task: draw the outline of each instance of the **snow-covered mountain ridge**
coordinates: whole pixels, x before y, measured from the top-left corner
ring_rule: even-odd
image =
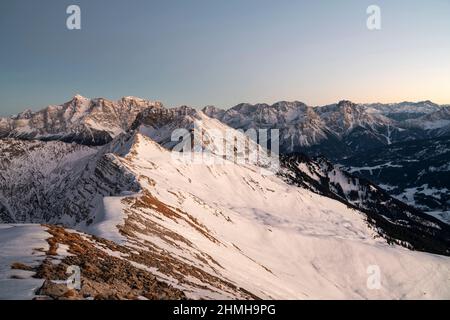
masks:
[[[263,176],[256,166],[227,162],[221,165],[201,165],[174,161],[172,153],[142,133],[135,132],[130,136],[119,140],[109,149],[115,153],[114,161],[135,177],[140,191],[130,190],[122,195],[103,197],[103,206],[98,220],[85,230],[97,237],[71,235],[72,231],[54,227],[35,230],[41,238],[46,232],[54,247],[64,247],[71,256],[58,259],[56,248],[53,255],[65,265],[81,265],[82,280],[85,285],[100,277],[94,270],[99,255],[103,264],[112,263],[117,273],[116,277],[121,278],[120,263],[132,264],[130,271],[153,275],[157,281],[170,285],[172,294],[179,290],[188,298],[297,299],[326,298],[349,298],[353,299],[376,298],[445,298],[450,295],[447,284],[450,260],[446,257],[417,252],[388,243],[370,222],[366,214],[341,202],[287,182],[280,176]],[[376,264],[383,273],[382,287],[377,291],[367,286],[367,269]],[[45,263],[46,274],[57,276],[58,267]],[[142,295],[149,293],[142,289],[132,293]],[[85,292],[91,293],[95,287],[87,286]],[[48,289],[44,287],[38,292],[45,294]],[[109,282],[109,290],[118,290]],[[15,239],[12,233],[7,241]]]
[[[237,129],[262,128],[276,128],[281,130],[280,150],[284,153],[302,152],[314,155],[323,155],[335,160],[374,148],[389,145],[395,142],[407,141],[450,134],[448,115],[450,109],[446,106],[441,107],[428,101],[416,103],[384,104],[356,104],[345,100],[335,104],[316,107],[311,107],[299,102],[279,102],[272,105],[264,104],[240,104],[227,110],[218,109],[212,106],[205,107],[203,110],[208,116],[216,118],[232,127]]]
[[[448,284],[450,236],[449,227],[437,219],[424,215],[394,199],[374,185],[347,173],[323,159],[302,158],[297,155],[282,156],[278,174],[262,170],[268,165],[264,150],[248,141],[249,161],[242,163],[223,156],[237,153],[234,143],[244,141],[246,136],[200,111],[186,107],[167,109],[149,107],[138,114],[127,132],[120,133],[100,148],[59,141],[0,139],[4,155],[1,159],[1,221],[10,222],[52,223],[46,226],[4,225],[0,227],[0,237],[8,249],[1,250],[0,283],[28,289],[39,288],[33,292],[59,299],[67,294],[56,295],[48,281],[64,276],[65,266],[78,265],[81,269],[83,291],[70,293],[71,297],[144,298],[256,299],[369,298],[449,298]],[[196,147],[184,150],[189,159],[207,154],[214,162],[190,162],[179,156],[172,134],[174,129],[184,129]],[[367,285],[368,268],[375,265],[381,270],[381,287],[375,291]],[[40,247],[45,253],[33,265],[28,257]],[[29,273],[45,281],[42,285],[28,280]],[[35,240],[21,244],[19,240],[24,234]],[[327,117],[332,119],[336,108],[329,107]],[[236,133],[231,137],[220,134],[228,129]],[[354,115],[363,122],[369,119],[362,115]],[[59,223],[71,229],[53,226]],[[349,118],[343,122],[351,126]]]
[[[9,118],[0,118],[0,138],[17,138],[24,139],[57,140],[68,142],[74,142],[87,145],[102,145],[108,142],[121,133],[128,131],[138,114],[147,108],[161,108],[163,104],[132,97],[124,97],[115,102],[103,98],[89,99],[76,94],[70,101],[60,105],[53,105],[36,112],[28,110]]]
[[[436,147],[450,136],[450,106],[438,106],[430,101],[424,101],[415,103],[405,102],[394,104],[356,104],[349,101],[343,101],[327,106],[311,107],[299,102],[279,102],[273,105],[261,104],[240,104],[228,110],[217,109],[211,106],[204,108],[205,113],[237,129],[262,128],[276,128],[280,130],[280,152],[285,154],[304,153],[312,156],[323,155],[337,163],[344,164],[347,169],[382,186],[392,195],[449,223],[448,194],[450,187],[450,180],[445,178],[450,173],[450,169],[445,164],[450,162],[449,152],[442,152],[442,148]],[[434,179],[424,179],[433,175]]]

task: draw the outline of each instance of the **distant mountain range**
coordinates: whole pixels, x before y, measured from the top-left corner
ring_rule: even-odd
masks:
[[[450,134],[450,107],[437,105],[429,101],[414,103],[405,102],[397,104],[356,104],[349,101],[342,101],[336,104],[319,107],[312,107],[300,102],[279,102],[272,105],[262,104],[240,104],[227,110],[219,109],[212,106],[205,107],[202,111],[209,117],[214,118],[235,129],[266,128],[278,128],[281,132],[281,153],[304,152],[310,154],[323,155],[334,161],[351,156],[363,151],[398,142],[446,136]],[[101,98],[90,99],[77,95],[72,100],[61,105],[51,106],[36,112],[28,110],[8,118],[0,118],[0,138],[11,138],[47,140],[58,140],[68,142],[75,142],[86,145],[104,145],[116,136],[129,130],[139,114],[145,110],[164,110],[161,103],[149,101],[134,97],[125,97],[116,102]]]
[[[336,104],[319,107],[311,107],[299,102],[279,102],[273,105],[261,104],[240,104],[228,110],[223,110],[212,107],[202,109],[205,113],[237,129],[264,128],[276,128],[280,130],[281,152],[285,154],[302,153],[312,156],[324,156],[336,163],[343,164],[349,171],[366,178],[381,186],[392,195],[445,221],[450,222],[450,202],[449,198],[450,182],[449,176],[450,151],[448,143],[450,136],[450,107],[437,105],[429,101],[415,103],[405,102],[394,104],[356,104],[349,101],[342,101]]]
[[[300,152],[317,155],[323,155],[333,160],[339,160],[374,148],[388,145],[398,142],[445,136],[450,134],[450,107],[437,105],[429,101],[414,103],[405,102],[397,104],[356,104],[349,101],[340,101],[339,103],[320,107],[312,107],[300,102],[279,102],[272,105],[262,104],[240,104],[228,110],[222,110],[211,106],[203,108],[203,112],[209,116],[217,119],[236,129],[265,128],[276,128],[280,130],[281,144],[281,152],[286,153]]]

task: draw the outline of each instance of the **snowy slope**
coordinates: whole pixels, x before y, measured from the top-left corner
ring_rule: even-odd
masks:
[[[419,118],[407,121],[406,123],[408,127],[423,129],[421,130],[431,131],[433,136],[439,137],[440,136],[445,136],[450,134],[450,107],[443,107],[438,110],[432,113],[427,114]]]
[[[69,182],[74,180],[84,168],[84,164],[96,153],[96,149],[74,144],[70,144],[57,141],[46,142],[36,141],[26,141],[11,139],[2,139],[0,145],[0,221],[7,222],[45,222],[54,220],[64,203],[63,198],[58,196]],[[58,201],[62,202],[57,209],[51,207],[58,206]]]
[[[399,121],[418,118],[420,117],[440,110],[440,106],[430,101],[423,101],[419,102],[406,102],[385,104],[377,103],[363,105],[368,112],[381,114],[393,119]]]
[[[94,223],[90,232],[119,242],[120,247],[101,242],[89,243],[110,256],[125,261],[182,291],[190,298],[250,298],[301,299],[324,298],[340,299],[417,298],[450,298],[448,276],[450,269],[450,258],[417,252],[386,243],[368,223],[366,215],[340,202],[289,184],[277,176],[265,176],[253,165],[241,165],[229,162],[219,165],[200,165],[174,161],[171,153],[146,136],[137,133],[126,142],[115,159],[134,173],[141,188],[140,193],[104,198],[104,220]],[[368,272],[375,265],[381,270],[381,289],[373,290],[367,286]]]
[[[43,283],[43,279],[33,279],[34,272],[15,269],[10,268],[15,263],[21,263],[30,266],[35,266],[41,264],[45,257],[45,252],[48,248],[48,244],[45,240],[50,237],[43,228],[37,225],[0,225],[0,300],[8,299],[21,300],[34,298],[35,292]]]
[[[1,169],[0,174],[0,221],[8,223],[48,223],[61,224],[72,227],[76,225],[89,225],[97,216],[102,205],[103,197],[119,195],[126,190],[138,190],[133,176],[117,161],[111,145],[107,145],[101,148],[94,148],[71,143],[71,144],[58,141],[43,142],[39,141],[25,141],[13,139],[0,140],[0,149],[2,153],[0,160]],[[119,136],[115,141],[119,146],[123,141],[123,136]]]
[[[136,133],[114,146],[115,160],[136,176],[141,192],[125,192],[120,196],[103,198],[103,220],[95,222],[87,231],[117,241],[121,247],[90,243],[111,257],[126,261],[138,268],[155,275],[157,279],[181,290],[190,298],[279,298],[294,299],[329,298],[337,299],[346,298],[448,298],[450,294],[448,290],[449,258],[411,251],[397,246],[388,245],[368,223],[366,215],[340,202],[289,184],[275,175],[263,176],[258,167],[227,162],[221,165],[203,165],[174,161],[171,153],[143,134]],[[376,264],[381,270],[381,290],[372,290],[367,287],[367,269]]]
[[[365,213],[371,222],[388,241],[401,244],[418,250],[448,255],[450,244],[450,227],[441,221],[422,212],[389,195],[385,190],[362,177],[359,177],[344,170],[340,166],[332,164],[326,159],[319,157],[312,159],[304,155],[296,155],[282,156],[281,160],[282,168],[279,175],[284,178],[287,182],[342,202]]]
[[[365,215],[339,202],[288,184],[276,176],[263,176],[256,167],[230,163],[207,166],[174,162],[171,153],[143,135],[137,133],[128,154],[123,154],[120,161],[136,175],[142,190],[139,194],[117,198],[124,206],[105,206],[106,216],[122,216],[123,220],[115,233],[102,232],[102,236],[117,238],[117,234],[124,236],[122,245],[165,254],[171,262],[157,270],[183,288],[190,297],[229,298],[230,292],[211,283],[203,291],[192,284],[205,282],[194,273],[183,276],[170,270],[170,264],[185,263],[232,283],[262,298],[437,298],[449,298],[448,274],[450,266],[450,258],[409,251],[404,248],[389,245],[369,226]],[[382,271],[382,290],[369,290],[366,285],[367,267],[377,264]],[[154,269],[154,263],[146,266]]]

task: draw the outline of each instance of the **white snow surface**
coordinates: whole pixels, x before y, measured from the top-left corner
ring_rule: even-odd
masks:
[[[82,228],[86,233],[95,235],[121,244],[125,242],[126,238],[119,233],[117,226],[119,225],[123,225],[124,217],[124,210],[125,208],[122,201],[125,197],[103,197],[103,204],[100,209],[101,211],[97,219],[91,226]]]
[[[10,269],[12,264],[18,262],[26,265],[35,266],[44,260],[46,254],[41,250],[48,251],[48,244],[46,241],[50,236],[42,226],[38,225],[6,225],[0,224],[0,300],[10,299],[13,300],[26,300],[35,297],[35,290],[42,286],[44,280],[32,278],[33,272]]]
[[[129,154],[121,160],[137,175],[144,190],[172,209],[191,215],[217,242],[213,241],[185,222],[159,214],[155,208],[135,210],[140,215],[188,239],[193,245],[188,245],[180,241],[175,245],[163,238],[137,232],[133,241],[149,242],[176,257],[223,278],[265,299],[404,299],[427,298],[450,299],[450,258],[431,254],[410,251],[401,247],[389,245],[370,228],[363,213],[349,208],[339,202],[287,184],[277,177],[261,175],[259,168],[249,165],[239,165],[227,162],[221,165],[204,165],[183,163],[173,159],[171,153],[143,135],[138,133]],[[369,268],[374,265],[380,268],[381,289],[373,290],[367,286]],[[214,269],[197,258],[199,253],[209,255],[222,267]],[[193,291],[192,296],[208,298],[212,296]],[[222,298],[229,298],[226,293],[222,293]]]

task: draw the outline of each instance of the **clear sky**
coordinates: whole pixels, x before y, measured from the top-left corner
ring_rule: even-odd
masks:
[[[89,97],[117,98],[130,95],[161,101],[167,106],[187,105],[201,107],[210,104],[226,108],[242,102],[273,102],[281,100],[299,100],[311,105],[320,105],[347,99],[357,102],[388,102],[430,100],[440,103],[450,103],[450,0],[308,0],[127,0],[38,0],[1,0],[0,5],[0,115],[7,115],[29,108],[34,109],[67,101],[76,93]],[[366,10],[369,4],[379,4],[382,15],[382,30],[370,32],[366,26]],[[66,28],[66,7],[74,3],[81,7],[82,30],[70,31]]]

